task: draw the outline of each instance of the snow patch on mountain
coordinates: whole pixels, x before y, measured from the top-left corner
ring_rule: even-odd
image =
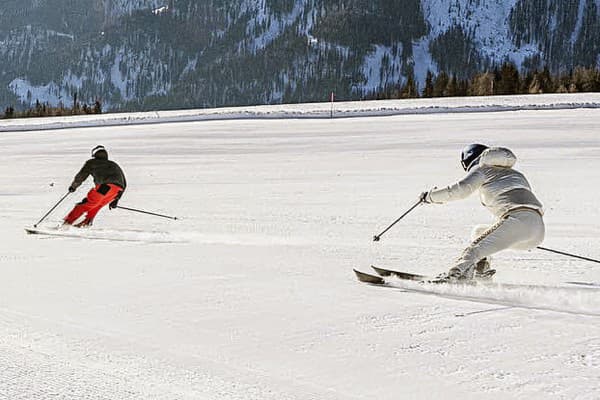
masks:
[[[412,50],[413,54],[412,60],[414,69],[414,79],[418,84],[420,89],[424,88],[424,84],[428,69],[433,73],[437,73],[438,71],[437,65],[433,59],[429,50],[430,38],[425,38],[417,42],[414,41]]]
[[[398,51],[394,54],[391,47],[380,45],[374,45],[374,51],[365,57],[362,68],[363,74],[366,80],[364,84],[359,86],[363,91],[370,92],[383,88],[389,85],[398,84],[401,78],[399,67],[403,64],[400,56],[402,53],[402,47],[399,45]]]
[[[482,55],[496,62],[501,62],[507,58],[511,59],[520,67],[523,59],[533,54],[534,46],[518,47],[512,42],[509,21],[510,13],[518,0],[507,0],[503,1],[491,0],[423,0],[422,4],[425,17],[429,24],[431,29],[429,37],[434,38],[444,33],[455,26],[461,26],[465,32],[473,36],[473,40],[477,43],[477,47]]]
[[[49,36],[54,36],[63,38],[67,38],[71,40],[71,41],[75,40],[75,39],[74,35],[66,33],[56,31],[52,30],[46,30],[46,31]]]
[[[116,53],[113,64],[111,68],[111,82],[114,86],[120,93],[121,97],[125,100],[130,100],[134,97],[132,92],[128,90],[128,74],[121,71],[121,65],[124,59],[126,59],[123,48]]]
[[[112,17],[118,17],[131,14],[136,11],[146,9],[150,11],[156,10],[166,6],[165,0],[103,0],[104,5],[105,15]]]
[[[197,56],[192,59],[189,60],[186,66],[183,70],[181,76],[182,78],[186,76],[188,74],[196,70],[197,65],[198,61],[198,56]]]
[[[9,88],[19,99],[22,103],[33,104],[38,100],[43,103],[48,102],[52,104],[57,104],[60,100],[66,96],[66,95],[55,82],[51,82],[45,85],[33,85],[28,80],[21,78],[16,78],[9,83]]]
[[[585,1],[579,1],[578,12],[577,20],[575,28],[571,37],[571,45],[575,45],[574,44],[579,36],[580,31],[582,26],[585,8]]]
[[[73,94],[81,89],[86,79],[73,74],[69,70],[60,83],[52,81],[46,84],[34,85],[29,80],[22,78],[16,78],[11,81],[8,86],[11,91],[18,97],[20,101],[26,104],[33,105],[38,101],[43,104],[46,103],[55,106],[61,103],[69,105],[73,98]],[[82,101],[86,101],[84,98]]]
[[[266,4],[266,0],[260,0],[255,6],[256,15],[248,22],[246,29],[246,33],[250,40],[245,43],[245,48],[254,54],[267,46],[283,33],[285,29],[298,20],[306,4],[307,0],[296,1],[294,7],[290,13],[277,18],[270,14],[270,11]],[[261,30],[259,27],[265,27]]]
[[[169,7],[167,6],[162,6],[153,10],[152,11],[153,14],[159,16],[157,15],[161,15],[165,13],[169,10]]]

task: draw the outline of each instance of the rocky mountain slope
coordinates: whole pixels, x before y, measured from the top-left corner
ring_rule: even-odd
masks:
[[[142,109],[220,106],[288,102],[324,101],[333,90],[338,99],[357,99],[390,85],[398,85],[412,74],[422,87],[428,69],[434,72],[442,70],[465,77],[506,61],[512,61],[522,70],[547,67],[556,72],[569,70],[576,66],[598,66],[600,59],[600,0],[370,0],[145,0],[6,0],[0,8],[0,106],[30,104],[38,100],[54,104],[71,102],[75,92],[82,101],[102,100],[105,109]]]

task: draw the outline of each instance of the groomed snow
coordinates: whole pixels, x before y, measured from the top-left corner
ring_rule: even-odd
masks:
[[[351,268],[366,270],[372,264],[428,274],[444,271],[467,243],[472,225],[492,221],[475,198],[444,206],[421,206],[376,243],[370,240],[412,204],[420,191],[452,182],[463,174],[457,158],[464,143],[478,142],[511,147],[519,158],[517,167],[525,172],[546,208],[547,246],[599,259],[600,213],[598,206],[598,171],[600,167],[600,109],[576,109],[405,115],[336,119],[244,119],[1,133],[0,232],[0,398],[15,399],[379,399],[596,399],[600,397],[600,289],[566,282],[600,283],[600,266],[540,251],[503,253],[494,259],[499,286],[487,288],[435,288],[436,294],[421,293],[425,286],[395,282],[391,289],[357,283]],[[97,239],[53,238],[26,235],[23,228],[36,222],[63,194],[92,147],[101,142],[126,171],[129,187],[120,204],[180,217],[174,221],[117,210],[101,212],[89,233]],[[269,115],[306,116],[320,104],[238,109],[236,116]],[[394,110],[400,102],[347,104],[347,113]],[[55,225],[90,186],[89,182],[62,205],[43,226]],[[597,94],[579,97],[569,96],[539,104],[599,104]],[[531,103],[528,98],[490,98],[498,104]],[[414,101],[424,109],[442,107],[437,101]]]

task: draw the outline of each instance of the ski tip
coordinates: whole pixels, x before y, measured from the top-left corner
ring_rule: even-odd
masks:
[[[371,268],[379,275],[383,277],[386,277],[391,276],[392,273],[390,271],[379,268],[372,265],[371,264]]]
[[[385,283],[385,281],[382,277],[372,275],[353,269],[354,272],[359,281],[367,283],[375,284],[379,284],[380,285]]]

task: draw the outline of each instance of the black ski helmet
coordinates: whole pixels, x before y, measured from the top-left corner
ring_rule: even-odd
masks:
[[[98,145],[92,149],[91,154],[93,158],[108,158],[108,154],[104,146],[100,145]]]
[[[473,166],[477,165],[478,160],[481,155],[485,150],[489,148],[488,146],[481,144],[470,144],[463,149],[461,155],[461,163],[464,170],[467,171]]]

